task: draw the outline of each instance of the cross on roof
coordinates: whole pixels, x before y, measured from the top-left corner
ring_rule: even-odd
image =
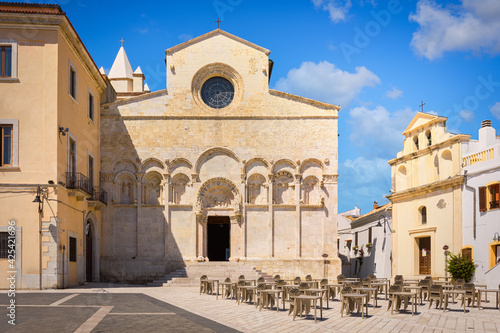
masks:
[[[123,46],[124,40],[122,37],[120,41],[121,43],[122,48]]]
[[[219,29],[219,23],[223,22],[219,20],[219,19],[218,17],[216,21],[215,21],[217,24],[217,29]]]
[[[425,112],[423,111],[423,107],[425,104],[422,100],[421,105],[418,106],[422,108],[422,112]]]

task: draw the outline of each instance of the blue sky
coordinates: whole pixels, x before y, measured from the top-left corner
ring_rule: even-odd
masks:
[[[121,37],[133,68],[140,66],[152,91],[165,88],[164,50],[187,40],[215,29],[217,17],[222,20],[221,29],[268,49],[275,64],[270,84],[272,88],[342,106],[339,122],[339,212],[350,210],[356,205],[365,213],[372,209],[373,200],[385,204],[391,187],[389,161],[403,146],[403,132],[424,100],[424,111],[448,117],[447,127],[450,132],[470,134],[475,140],[482,120],[490,119],[500,135],[500,0],[433,1],[429,0],[410,1],[344,0],[263,1],[258,0],[156,1],[89,1],[63,0],[59,3],[67,14],[98,66],[109,70],[118,51]]]

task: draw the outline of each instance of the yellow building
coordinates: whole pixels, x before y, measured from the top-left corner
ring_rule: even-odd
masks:
[[[14,283],[17,288],[44,288],[65,287],[91,280],[99,280],[99,261],[100,209],[106,201],[106,193],[99,189],[100,155],[100,111],[101,95],[105,96],[107,84],[65,14],[58,5],[2,3],[0,7],[0,51],[1,56],[0,95],[0,124],[2,137],[0,175],[0,288],[9,287],[5,274],[15,275]]]
[[[446,118],[419,112],[403,133],[405,137],[403,150],[397,154],[395,159],[390,160],[392,180],[392,193],[388,198],[393,204],[393,224],[395,232],[393,236],[393,275],[400,274],[407,276],[415,276],[422,275],[445,276],[445,249],[455,254],[462,249],[462,185],[465,178],[461,175],[463,146],[469,141],[470,135],[446,133]]]

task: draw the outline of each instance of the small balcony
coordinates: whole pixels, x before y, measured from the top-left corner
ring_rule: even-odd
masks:
[[[93,187],[93,188],[91,196],[87,199],[87,201],[90,207],[94,207],[99,210],[100,209],[106,205],[107,205],[107,192],[99,186],[98,186]]]
[[[69,191],[69,196],[77,197],[77,200],[82,200],[91,196],[93,191],[89,178],[81,173],[76,173],[66,172],[66,187]]]

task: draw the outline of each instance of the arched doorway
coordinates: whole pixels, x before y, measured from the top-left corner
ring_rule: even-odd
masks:
[[[92,229],[91,220],[89,219],[86,224],[86,234],[85,232],[86,238],[86,281],[90,283],[93,279],[93,250]]]

